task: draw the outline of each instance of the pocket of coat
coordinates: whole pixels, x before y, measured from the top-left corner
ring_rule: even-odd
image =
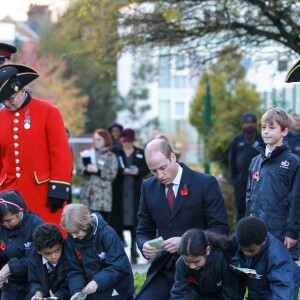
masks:
[[[46,171],[47,172],[38,172],[34,171],[34,176],[37,184],[42,184],[47,182],[50,181],[50,172]]]

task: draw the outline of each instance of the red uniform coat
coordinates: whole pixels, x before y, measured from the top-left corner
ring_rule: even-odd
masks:
[[[60,209],[55,213],[50,213],[50,208],[46,206],[48,197],[63,199],[68,199],[70,191],[70,186],[72,166],[72,158],[62,117],[58,109],[50,103],[39,99],[32,98],[29,103],[17,111],[11,112],[4,108],[0,109],[0,121],[1,125],[0,136],[0,191],[11,189],[15,189],[19,191],[23,197],[30,211],[36,212],[46,222],[60,224],[62,209]]]

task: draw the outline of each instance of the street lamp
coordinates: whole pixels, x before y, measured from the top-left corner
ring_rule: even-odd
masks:
[[[204,170],[206,174],[210,174],[210,164],[208,152],[209,133],[211,124],[211,100],[210,87],[208,77],[206,73],[205,82],[206,86],[205,101],[204,121]]]

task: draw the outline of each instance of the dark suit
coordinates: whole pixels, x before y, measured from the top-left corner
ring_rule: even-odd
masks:
[[[173,210],[174,211],[170,212],[165,192],[165,187],[154,177],[147,179],[142,186],[140,207],[138,212],[137,245],[141,251],[144,243],[156,237],[157,233],[166,240],[172,237],[182,236],[184,232],[191,228],[209,229],[219,233],[228,234],[229,230],[227,213],[223,197],[216,179],[212,176],[200,173],[192,170],[185,165],[180,163],[183,170],[181,179]],[[170,258],[173,255],[174,261],[178,258],[178,254],[174,255],[167,252],[162,251],[154,259],[149,269],[146,280],[137,299],[150,299],[141,294],[150,283],[154,280],[157,275],[165,279],[165,282],[155,283],[155,291],[171,288],[174,282],[175,270],[174,266],[168,269],[166,267],[166,263]],[[181,195],[181,189],[186,185],[188,191],[188,195]],[[166,300],[160,296],[159,300]],[[152,287],[154,283],[151,283]]]

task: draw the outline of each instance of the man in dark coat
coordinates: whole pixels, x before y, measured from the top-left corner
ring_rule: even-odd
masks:
[[[251,113],[245,113],[242,118],[243,126],[243,131],[236,135],[232,140],[229,152],[229,171],[230,179],[233,185],[234,189],[234,201],[236,209],[236,223],[245,216],[246,204],[246,199],[245,201],[248,176],[248,170],[252,159],[259,154],[259,151],[256,149],[259,144],[263,143],[263,141],[260,134],[257,130],[257,119],[255,115]]]
[[[147,144],[145,151],[146,162],[151,172],[154,176],[144,181],[142,185],[141,200],[138,216],[137,241],[138,246],[146,259],[153,259],[147,275],[147,278],[138,297],[139,300],[148,300],[153,299],[168,300],[170,297],[170,291],[174,282],[175,274],[175,262],[178,257],[177,253],[182,234],[186,231],[191,228],[209,229],[222,234],[228,234],[229,229],[226,209],[223,197],[216,179],[212,176],[193,171],[184,164],[176,162],[176,157],[170,144],[166,141],[162,139],[155,139]],[[149,245],[149,241],[158,235],[164,239],[160,250]]]

